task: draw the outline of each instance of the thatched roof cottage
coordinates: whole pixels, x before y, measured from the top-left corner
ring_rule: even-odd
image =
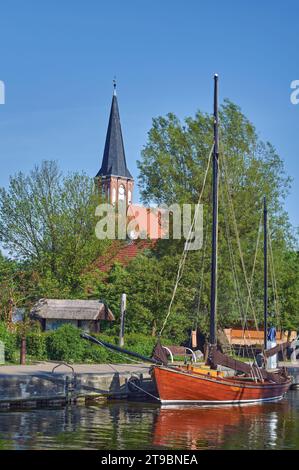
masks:
[[[32,317],[40,321],[43,331],[56,329],[63,324],[68,323],[90,332],[96,332],[100,331],[100,321],[114,321],[115,319],[113,313],[104,302],[97,300],[78,300],[56,299],[44,299],[39,300],[33,307],[30,313]]]

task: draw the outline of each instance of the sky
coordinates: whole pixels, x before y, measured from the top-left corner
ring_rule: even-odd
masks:
[[[292,189],[285,205],[293,225],[299,226],[299,105],[290,104],[291,82],[299,78],[298,32],[299,2],[291,0],[282,2],[247,0],[204,1],[198,0],[84,0],[0,0],[0,80],[5,83],[5,104],[0,106],[0,186],[7,186],[11,175],[19,171],[27,172],[43,160],[57,160],[64,172],[82,170],[93,177],[99,169],[102,157],[112,95],[112,81],[115,75],[128,166],[134,177],[138,176],[136,162],[146,141],[153,117],[173,112],[183,119],[199,110],[212,112],[213,75],[216,71],[220,77],[220,101],[227,97],[240,106],[244,114],[254,123],[261,138],[272,143],[284,161],[286,173],[293,177]],[[139,196],[135,190],[135,203]]]

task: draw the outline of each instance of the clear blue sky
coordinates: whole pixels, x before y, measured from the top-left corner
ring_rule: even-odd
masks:
[[[172,111],[182,118],[194,114],[197,109],[212,111],[212,77],[214,72],[219,72],[221,98],[227,97],[237,103],[256,126],[262,139],[272,142],[285,162],[286,171],[294,178],[293,189],[286,206],[293,224],[299,226],[299,107],[290,104],[290,82],[299,78],[298,31],[299,1],[241,0],[212,1],[188,0],[116,0],[112,1],[90,0],[2,0],[0,10],[0,79],[6,83],[6,104],[0,106],[0,185],[7,185],[9,176],[19,170],[26,172],[43,159],[57,159],[64,171],[84,170],[92,176],[98,171],[102,155],[112,92],[112,79],[116,74],[118,85],[118,94],[128,165],[133,175],[137,176],[136,161],[146,140],[152,117]]]

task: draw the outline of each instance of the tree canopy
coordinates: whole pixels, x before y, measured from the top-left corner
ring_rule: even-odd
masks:
[[[99,241],[95,236],[94,232],[96,223],[95,212],[96,206],[99,202],[99,196],[95,188],[93,179],[82,173],[75,173],[63,176],[56,162],[46,161],[26,175],[21,172],[11,177],[8,188],[0,188],[0,241],[13,259],[10,261],[1,256],[0,261],[0,269],[1,283],[5,283],[10,286],[3,297],[11,292],[10,298],[16,303],[19,296],[29,302],[41,297],[69,297],[76,296],[80,283],[80,277],[86,268],[100,255],[109,241]]]
[[[285,173],[283,162],[272,145],[261,141],[254,126],[242,113],[238,106],[226,100],[220,110],[220,174],[219,229],[219,260],[218,317],[221,325],[227,326],[233,323],[240,323],[247,311],[246,302],[248,294],[241,261],[242,252],[248,280],[252,271],[261,214],[263,197],[267,197],[269,212],[269,222],[273,248],[274,270],[277,276],[277,289],[284,299],[286,291],[283,287],[284,275],[294,276],[288,259],[295,256],[295,238],[284,208],[284,200],[290,189],[291,179]],[[204,175],[213,140],[213,120],[210,115],[198,111],[194,118],[188,117],[182,123],[172,112],[164,117],[155,118],[148,134],[148,139],[138,163],[141,194],[144,203],[196,203],[203,184]],[[209,311],[210,230],[206,230],[205,255],[199,252],[189,253],[185,276],[181,281],[187,283],[189,290],[201,291],[199,302],[199,320],[203,325],[207,323],[203,313]],[[262,318],[262,259],[263,253],[259,246],[251,294],[254,301],[254,311],[247,312],[247,319],[252,320],[255,315],[260,322]],[[294,292],[280,304],[282,317],[286,314],[285,309],[292,311],[293,325],[298,325],[299,317],[296,308],[298,296]],[[203,195],[202,202],[204,206],[204,222],[207,229],[211,221],[211,186],[208,185]],[[163,246],[163,257],[176,256],[177,263],[182,249],[182,244],[161,242]],[[191,311],[199,294],[195,294],[193,301],[189,303],[188,310]],[[182,310],[174,304],[173,314],[175,318]],[[273,309],[274,293],[270,295],[269,310]],[[237,235],[240,237],[241,254],[238,248]],[[238,235],[235,231],[234,218],[235,216]],[[270,290],[274,291],[274,285],[270,283]]]

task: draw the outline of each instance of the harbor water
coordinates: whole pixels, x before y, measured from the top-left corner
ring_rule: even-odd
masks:
[[[99,450],[176,449],[190,450],[215,449],[299,449],[299,391],[289,391],[285,398],[279,402],[244,406],[164,408],[157,405],[131,402],[111,402],[89,406],[72,406],[61,408],[10,411],[0,410],[0,449],[18,450],[31,449],[95,449]]]

